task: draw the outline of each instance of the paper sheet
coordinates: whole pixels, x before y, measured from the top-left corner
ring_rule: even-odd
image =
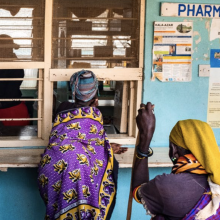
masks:
[[[209,87],[208,105],[207,118],[207,123],[213,128],[220,128],[220,49],[212,49],[210,55],[210,68]]]
[[[191,81],[192,74],[191,69],[192,44],[193,24],[192,22],[154,22],[154,36],[153,55],[152,76],[152,80],[158,79],[163,82],[174,81],[184,82],[185,81]]]
[[[212,41],[216,39],[220,38],[220,23],[219,19],[212,19],[212,21],[210,33],[210,41]]]

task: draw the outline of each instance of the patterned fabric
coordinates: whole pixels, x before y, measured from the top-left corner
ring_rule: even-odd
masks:
[[[173,166],[172,171],[172,173],[177,174],[183,172],[187,172],[197,174],[207,174],[207,173],[203,167],[198,161],[192,154],[187,154],[183,156],[178,158],[177,163]]]
[[[116,182],[113,175],[114,163],[113,153],[103,127],[103,121],[101,113],[97,108],[88,107],[84,107],[65,112],[61,112],[56,118],[50,136],[49,144],[44,153],[40,162],[39,167],[38,183],[41,195],[46,205],[46,215],[45,219],[50,220],[105,220],[112,210],[113,200],[116,193]]]
[[[209,175],[212,181],[220,186],[220,153],[213,131],[211,127],[206,123],[200,120],[196,120],[188,119],[189,120],[178,121],[176,125],[173,128],[171,132],[169,137],[170,141],[178,146],[191,151],[191,152],[205,169]]]
[[[182,220],[195,220],[196,218],[196,214],[205,207],[207,206],[207,205],[211,200],[211,195],[208,194],[204,194],[195,206]],[[218,208],[216,215],[214,215],[206,219],[207,220],[219,220],[220,218],[220,208]],[[209,191],[209,190],[210,189],[206,190]]]
[[[72,97],[74,101],[75,99],[75,97],[80,100],[84,102],[86,102],[90,100],[96,95],[98,88],[98,82],[93,72],[88,70],[83,70],[73,74],[70,79],[70,84],[72,91]]]

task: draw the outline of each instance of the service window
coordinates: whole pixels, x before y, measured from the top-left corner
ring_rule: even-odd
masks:
[[[105,126],[112,142],[128,144],[134,144],[137,133],[135,122],[135,116],[141,100],[143,64],[145,5],[145,0],[114,0],[110,1],[104,0],[37,0],[0,0],[0,46],[1,50],[0,57],[0,72],[9,72],[5,75],[0,76],[0,83],[23,81],[19,88],[22,93],[21,97],[0,97],[0,103],[15,102],[25,102],[29,107],[31,117],[9,118],[0,118],[0,125],[5,121],[28,121],[33,133],[27,133],[24,128],[22,132],[14,131],[14,136],[8,131],[11,135],[0,134],[0,147],[33,146],[46,146],[52,125],[53,111],[61,101],[71,100],[68,87],[68,81],[73,73],[82,69],[91,69],[96,75],[99,81],[100,99],[100,108],[105,118]],[[24,76],[20,78],[10,73],[17,70],[24,71]]]
[[[136,135],[135,114],[141,99],[142,70],[143,66],[143,29],[140,28],[143,23],[142,16],[144,20],[144,1],[130,0],[111,0],[113,1],[102,0],[90,1],[86,0],[82,1],[54,0],[53,5],[52,53],[52,68],[50,71],[50,80],[53,81],[56,88],[57,100],[56,104],[67,100],[71,101],[71,96],[67,81],[73,73],[81,69],[90,69],[98,76],[99,82],[99,107],[104,117],[104,126],[110,138],[122,143],[134,143]]]
[[[0,59],[1,62],[10,61],[43,61],[44,57],[44,34],[45,8],[45,4],[44,0],[40,0],[36,1],[32,0],[18,0],[20,1],[13,0],[9,0],[5,1],[1,0],[0,3],[0,46],[1,50]]]
[[[106,0],[98,1],[82,1],[54,0],[53,13],[53,57],[52,68],[123,68],[139,67],[139,48],[140,14],[140,1],[134,0],[113,0],[110,2]]]
[[[43,0],[36,1],[32,0],[18,0],[20,1],[10,0],[4,1],[0,0],[0,5],[0,89],[0,146],[4,147],[17,146],[24,146],[41,145],[44,143],[42,134],[44,133],[43,118],[44,97],[43,93],[45,73],[44,57],[45,9],[45,1]]]

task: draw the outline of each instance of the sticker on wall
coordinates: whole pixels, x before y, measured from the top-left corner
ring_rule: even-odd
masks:
[[[210,33],[210,41],[212,41],[216,39],[220,38],[220,24],[219,19],[214,19],[216,18],[212,19],[212,21]]]
[[[153,53],[152,76],[153,82],[156,78],[163,82],[187,82],[191,81],[192,75],[191,69],[192,59],[191,61],[192,53],[192,45],[193,23],[191,22],[154,22],[154,34]]]
[[[209,87],[208,105],[207,116],[207,123],[213,128],[220,128],[220,49],[212,49],[210,52],[210,68]]]

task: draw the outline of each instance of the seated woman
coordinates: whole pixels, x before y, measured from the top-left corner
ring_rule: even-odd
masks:
[[[58,108],[58,113],[55,119],[50,136],[48,148],[46,148],[39,165],[39,171],[38,180],[40,192],[46,206],[46,219],[55,220],[73,219],[80,220],[102,220],[109,219],[113,210],[115,201],[117,176],[116,176],[118,165],[114,158],[113,151],[109,143],[107,136],[103,127],[103,120],[101,112],[96,108],[98,104],[97,94],[98,86],[98,82],[93,72],[87,70],[83,70],[76,73],[71,77],[70,82],[75,103],[64,102]]]
[[[155,122],[154,107],[151,103],[147,103],[147,105],[141,104],[141,108],[136,119],[140,134],[140,143],[137,147],[137,153],[132,182],[133,194],[136,201],[143,204],[148,214],[151,215],[153,220],[195,220],[193,219],[203,220],[220,219],[220,211],[219,207],[220,199],[220,153],[212,129],[207,123],[197,120],[185,120],[177,122],[170,134],[169,156],[174,164],[171,174],[166,174],[160,175],[149,181],[148,161],[148,157],[152,155],[152,151],[149,147],[155,128]]]

